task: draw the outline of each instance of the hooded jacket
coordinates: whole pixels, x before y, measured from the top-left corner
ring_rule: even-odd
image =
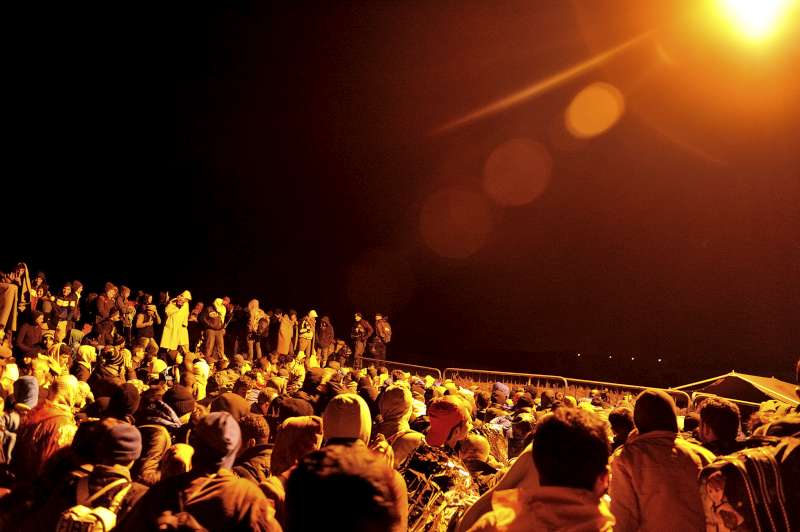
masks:
[[[493,510],[483,516],[469,531],[483,531],[522,532],[532,530],[555,530],[569,532],[610,532],[614,526],[614,518],[603,499],[599,499],[587,490],[553,486],[551,487],[540,487],[530,491],[515,489],[495,492],[492,501]]]

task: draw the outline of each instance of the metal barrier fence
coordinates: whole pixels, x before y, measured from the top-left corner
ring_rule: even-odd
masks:
[[[604,391],[608,394],[610,403],[614,404],[619,400],[623,398],[626,394],[637,393],[649,388],[662,390],[671,395],[679,408],[689,408],[692,403],[691,398],[688,393],[681,390],[657,388],[646,386],[631,385],[618,383],[571,378],[567,378],[569,393],[578,399],[590,396],[592,390],[599,390]]]
[[[487,384],[497,382],[501,382],[513,386],[533,386],[539,391],[546,389],[565,390],[567,386],[567,380],[561,376],[538,374],[517,373],[470,369],[462,368],[446,368],[443,373],[445,379],[450,379],[459,384],[465,383],[470,384]]]
[[[442,372],[437,368],[399,362],[388,360],[384,360],[362,357],[362,367],[373,366],[377,367],[384,366],[391,372],[392,370],[397,369],[410,373],[415,376],[422,377],[430,375],[438,380],[442,380]]]

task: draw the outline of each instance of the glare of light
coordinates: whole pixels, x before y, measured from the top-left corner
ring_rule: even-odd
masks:
[[[631,357],[631,361],[634,361],[635,359],[635,357]]]
[[[661,363],[662,362],[662,358],[658,358],[658,362]]]
[[[581,357],[581,353],[578,353],[577,356],[580,357]]]
[[[624,98],[618,89],[610,84],[597,82],[590,85],[577,94],[567,108],[565,115],[565,124],[568,131],[577,138],[592,138],[605,132],[618,122],[622,115],[625,107]]]
[[[520,206],[532,202],[544,192],[550,181],[552,166],[552,160],[546,148],[541,144],[529,139],[520,138],[510,140],[497,147],[488,158],[484,168],[484,177],[483,184],[485,192],[496,203],[501,206]]]
[[[749,38],[755,40],[763,39],[771,35],[777,29],[781,19],[796,0],[719,0],[724,13],[735,27]]]

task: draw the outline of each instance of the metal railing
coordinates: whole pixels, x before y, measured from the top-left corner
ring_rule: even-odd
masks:
[[[438,380],[442,380],[442,372],[437,368],[419,365],[398,362],[390,360],[384,360],[365,357],[361,357],[363,367],[373,366],[377,367],[384,366],[391,372],[392,370],[397,369],[410,373],[415,376],[422,377],[430,375]]]
[[[546,389],[565,390],[567,386],[567,381],[564,377],[553,375],[520,373],[479,370],[463,368],[446,368],[443,373],[444,379],[450,379],[459,384],[465,383],[478,384],[484,384],[498,382],[514,386],[533,386],[539,391]]]
[[[615,403],[625,395],[632,392],[638,393],[646,389],[659,389],[671,395],[679,408],[687,408],[691,406],[692,402],[689,394],[682,390],[658,388],[649,386],[643,386],[609,382],[580,379],[571,378],[567,378],[568,385],[567,389],[578,399],[589,396],[591,391],[595,389],[608,392],[611,404]]]

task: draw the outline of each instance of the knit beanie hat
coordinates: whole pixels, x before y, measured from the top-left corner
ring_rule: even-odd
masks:
[[[176,414],[180,417],[193,411],[195,404],[195,399],[190,388],[179,384],[177,384],[165,392],[162,400],[174,410]]]
[[[139,458],[142,450],[142,441],[140,431],[134,426],[127,423],[116,423],[107,429],[102,439],[102,443],[99,447],[98,450],[102,458],[117,464],[122,464],[133,461]]]
[[[193,464],[199,467],[217,470],[221,468],[231,469],[241,444],[241,432],[237,421],[227,412],[214,412],[201,419],[190,435],[190,444],[195,450]]]
[[[237,421],[250,412],[250,403],[242,397],[232,392],[226,392],[217,397],[211,404],[211,412],[226,412],[232,415],[235,420]]]
[[[122,419],[126,416],[134,414],[138,409],[140,401],[140,393],[136,386],[129,383],[125,383],[114,391],[111,395],[106,413],[111,416]]]
[[[634,408],[634,423],[640,434],[655,431],[663,431],[678,432],[678,428],[676,414],[676,406],[671,396],[663,390],[647,389],[640,393],[636,400]]]
[[[328,441],[332,439],[360,439],[366,444],[370,442],[372,420],[367,404],[359,395],[347,393],[335,396],[329,402],[323,414],[323,428],[324,440]]]
[[[277,411],[277,422],[282,422],[290,417],[311,416],[314,414],[313,406],[307,401],[298,398],[278,397],[273,402]]]
[[[14,398],[18,404],[23,404],[31,408],[35,407],[38,403],[39,389],[39,385],[37,380],[34,376],[26,375],[20,377],[14,384]]]

